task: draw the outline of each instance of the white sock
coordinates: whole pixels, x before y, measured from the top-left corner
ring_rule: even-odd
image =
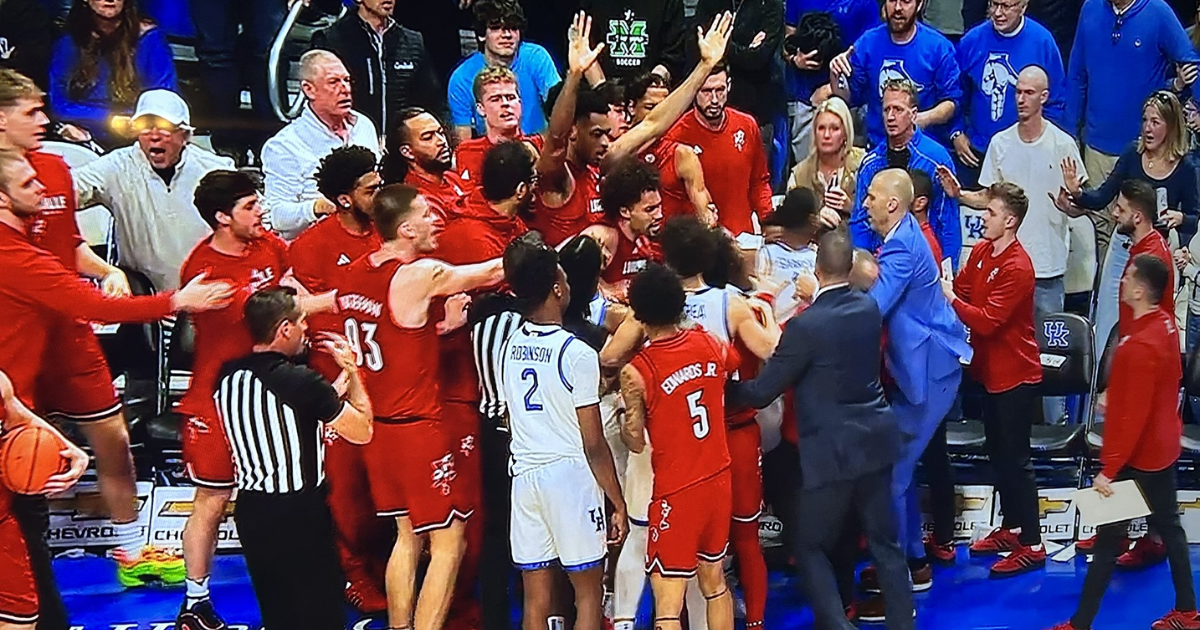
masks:
[[[193,606],[202,601],[208,600],[210,596],[209,587],[209,582],[210,576],[206,576],[199,580],[194,580],[188,577],[185,582],[186,588],[186,598],[185,607],[190,610]]]
[[[646,583],[645,560],[648,532],[648,527],[632,524],[618,560],[614,582],[613,612],[614,630],[622,630],[625,623],[629,626],[627,630],[631,630],[638,611],[638,606]]]
[[[120,550],[122,554],[127,561],[136,561],[140,559],[143,546],[145,542],[141,532],[141,527],[136,521],[128,523],[113,523],[116,536],[116,548]]]

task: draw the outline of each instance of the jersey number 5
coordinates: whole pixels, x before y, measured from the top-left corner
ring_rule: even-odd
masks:
[[[374,323],[360,323],[353,319],[345,319],[345,335],[349,344],[354,351],[357,359],[357,366],[366,366],[370,371],[379,372],[383,367],[383,359],[381,349],[374,337],[378,325]]]
[[[700,400],[704,390],[698,390],[687,395],[686,398],[688,404],[689,412],[694,421],[692,425],[694,434],[697,439],[703,439],[709,434],[710,428],[707,409]]]

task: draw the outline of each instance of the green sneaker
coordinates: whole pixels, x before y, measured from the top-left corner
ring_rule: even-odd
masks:
[[[134,560],[129,560],[120,549],[114,551],[113,556],[118,565],[117,572],[118,581],[124,588],[135,588],[151,582],[159,582],[169,585],[182,584],[186,578],[186,573],[183,557],[161,548],[147,546],[142,551],[140,557]]]

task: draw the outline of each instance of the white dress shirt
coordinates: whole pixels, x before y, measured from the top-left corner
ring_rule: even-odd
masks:
[[[338,147],[356,145],[368,148],[378,157],[382,157],[378,134],[372,121],[364,115],[352,111],[347,121],[349,132],[345,140],[336,134],[318,118],[310,106],[306,105],[298,118],[292,121],[264,144],[261,155],[264,173],[266,221],[275,231],[288,240],[296,238],[303,230],[316,221],[313,202],[320,197],[315,176],[321,160]]]

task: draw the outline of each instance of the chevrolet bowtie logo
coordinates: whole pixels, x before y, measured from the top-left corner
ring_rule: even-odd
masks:
[[[1039,518],[1044,518],[1048,515],[1066,512],[1070,506],[1070,501],[1065,499],[1051,499],[1044,497],[1039,497]]]
[[[159,516],[191,516],[193,509],[193,501],[168,501],[160,508]],[[225,506],[224,517],[229,517],[233,515],[234,509],[234,502],[230,502]]]
[[[1179,502],[1178,505],[1179,510],[1179,514],[1183,514],[1185,510],[1190,509],[1200,509],[1200,497],[1194,500],[1189,502]]]
[[[976,511],[984,508],[986,503],[986,498],[973,496],[969,497],[962,494],[956,494],[956,510],[958,514],[968,511]]]

